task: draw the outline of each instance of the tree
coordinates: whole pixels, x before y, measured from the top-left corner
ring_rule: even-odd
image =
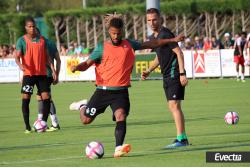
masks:
[[[0,13],[5,13],[9,10],[6,10],[10,7],[9,6],[8,0],[1,0],[0,3]]]

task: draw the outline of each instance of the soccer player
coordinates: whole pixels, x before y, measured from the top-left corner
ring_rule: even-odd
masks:
[[[161,71],[163,75],[163,86],[167,100],[169,109],[172,114],[175,124],[177,131],[177,136],[173,144],[168,145],[164,148],[175,148],[181,146],[185,146],[189,145],[189,144],[185,130],[185,121],[183,113],[181,107],[181,100],[184,100],[184,94],[185,86],[187,85],[188,81],[186,77],[186,73],[184,67],[184,59],[183,54],[177,43],[169,43],[165,45],[155,49],[157,55],[147,71],[143,71],[142,76],[142,80],[146,79],[154,69],[160,65]],[[154,8],[147,9],[146,16],[148,25],[150,26],[153,32],[149,39],[151,40],[158,39],[165,39],[174,38],[174,34],[167,28],[162,26],[160,20],[160,11]]]
[[[45,40],[42,36],[38,36],[36,32],[36,28],[34,18],[28,17],[25,21],[26,34],[19,38],[17,42],[16,49],[17,50],[15,59],[18,66],[23,72],[23,78],[21,90],[22,96],[22,111],[25,124],[26,128],[25,133],[31,133],[31,127],[29,121],[29,112],[30,114],[29,107],[30,99],[33,92],[34,85],[36,85],[39,92],[41,92],[42,102],[44,107],[42,120],[47,121],[48,116],[50,109],[50,104],[49,87],[47,79],[46,66],[47,64],[51,67],[52,71],[53,79],[57,81],[57,76],[54,68],[52,62],[47,54],[47,49]]]
[[[245,68],[244,64],[245,62],[243,53],[245,46],[246,42],[246,38],[247,34],[246,32],[242,32],[240,37],[236,39],[235,43],[234,56],[234,61],[236,65],[236,70],[237,76],[236,76],[237,81],[241,81],[240,80],[243,82],[247,82],[245,80],[244,74],[245,72]],[[239,66],[241,66],[241,77],[240,79],[239,72]]]
[[[52,83],[54,84],[58,83],[58,78],[57,76],[57,80],[53,81],[52,72],[51,68],[48,65],[47,67],[47,74],[49,87],[50,101],[50,116],[52,124],[52,126],[48,129],[45,131],[55,131],[60,129],[59,122],[56,113],[56,108],[54,103],[52,99],[51,89],[51,85]],[[47,43],[49,55],[52,61],[52,62],[56,61],[56,75],[59,76],[60,69],[61,65],[61,62],[59,54],[56,46],[54,42],[48,39],[45,39]],[[42,119],[43,115],[43,105],[41,95],[41,94],[38,90],[37,94],[38,106],[38,119]],[[40,32],[38,28],[36,30],[38,35],[40,35]]]
[[[247,56],[248,54],[248,60],[246,64],[246,65],[250,66],[250,33],[248,33],[247,37],[247,41],[245,45],[245,50]],[[249,68],[249,70],[250,70],[250,69]]]
[[[72,66],[71,69],[72,72],[79,71],[84,71],[88,69],[91,65],[95,64],[96,68],[96,90],[91,98],[87,104],[80,107],[80,119],[83,124],[90,124],[94,120],[96,116],[104,112],[107,107],[110,106],[113,112],[113,120],[116,121],[115,136],[116,142],[116,146],[114,154],[114,157],[121,157],[125,155],[129,152],[131,148],[131,144],[123,144],[125,138],[126,130],[126,119],[129,113],[130,103],[128,89],[130,86],[130,77],[134,63],[135,57],[134,50],[141,49],[152,48],[157,47],[170,42],[174,42],[178,41],[183,40],[183,36],[171,39],[158,40],[150,41],[152,42],[139,43],[133,40],[127,39],[123,39],[122,35],[123,25],[123,21],[120,15],[115,14],[113,15],[106,15],[105,20],[106,25],[110,38],[110,40],[98,43],[97,47],[95,48],[93,52],[87,60],[83,62],[76,66]]]

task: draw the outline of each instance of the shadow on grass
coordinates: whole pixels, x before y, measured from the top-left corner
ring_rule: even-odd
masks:
[[[48,148],[61,147],[73,145],[82,145],[87,143],[81,142],[62,142],[60,143],[41,144],[33,145],[20,146],[4,147],[0,148],[0,152],[10,151],[15,150],[29,149],[44,148]],[[167,136],[159,136],[151,137],[145,136],[147,137],[140,137],[130,138],[126,139],[133,143],[133,141],[135,142],[151,140],[160,140],[158,139],[167,140],[172,139],[176,136],[165,137]],[[208,134],[193,136],[191,138],[207,137],[214,136],[219,137],[223,136],[232,135],[232,133],[210,133],[212,134]],[[237,140],[233,141],[229,141],[235,143],[240,143],[245,142],[248,144],[246,145],[250,146],[250,143],[247,143],[248,142],[250,142],[250,140]],[[234,132],[233,135],[237,135],[248,134],[250,133],[247,131],[243,131],[241,132]],[[107,140],[102,140],[103,143],[114,143],[113,138],[111,138]],[[222,141],[220,142],[219,142],[208,144],[208,146],[211,145],[218,144],[222,144],[226,143]],[[197,147],[194,145],[192,146],[186,148],[188,148]],[[235,144],[236,146],[238,145],[236,144]],[[198,146],[200,146],[199,144]],[[203,146],[205,146],[204,144]]]
[[[207,145],[205,146],[201,145],[198,147],[192,148],[192,146],[188,146],[184,148],[185,147],[174,149],[167,149],[153,150],[147,151],[140,153],[132,153],[127,157],[137,157],[150,156],[154,155],[171,154],[181,152],[185,152],[202,151],[206,151],[218,149],[236,148],[241,147],[249,147],[250,145],[250,143],[242,143],[240,144],[235,144],[220,146],[215,146]],[[249,140],[247,141],[249,142]]]

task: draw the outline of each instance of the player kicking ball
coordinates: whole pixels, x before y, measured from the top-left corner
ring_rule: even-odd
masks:
[[[129,114],[130,104],[128,88],[130,87],[130,77],[133,67],[135,59],[134,50],[153,48],[161,46],[167,43],[179,41],[185,38],[182,36],[170,39],[156,40],[141,43],[128,39],[122,39],[123,26],[124,24],[121,15],[113,14],[111,15],[106,15],[105,20],[106,27],[107,27],[110,39],[99,43],[90,56],[85,62],[83,62],[76,66],[71,67],[71,72],[80,71],[85,71],[92,65],[95,63],[96,69],[96,89],[94,93],[87,104],[80,106],[80,116],[81,122],[85,125],[90,124],[99,114],[104,113],[107,107],[110,106],[113,113],[113,120],[116,121],[115,134],[115,148],[114,157],[116,158],[124,156],[131,150],[131,144],[124,144],[124,141],[126,133],[126,119]]]

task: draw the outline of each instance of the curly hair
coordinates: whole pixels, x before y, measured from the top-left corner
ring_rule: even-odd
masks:
[[[110,28],[111,26],[121,29],[119,28],[123,28],[123,19],[122,14],[112,13],[114,14],[107,14],[104,16],[104,20],[106,28]]]

